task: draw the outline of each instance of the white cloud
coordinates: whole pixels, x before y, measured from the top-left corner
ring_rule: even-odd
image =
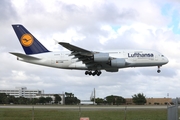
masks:
[[[106,36],[100,35],[99,38],[100,43],[103,44],[107,42],[108,40],[112,39],[116,39],[118,34],[116,32],[112,27],[108,25],[103,25],[105,26],[101,26],[101,30],[103,30],[107,32],[108,33],[110,33]]]
[[[82,99],[88,99],[94,87],[97,92],[97,97],[104,97],[111,94],[120,95],[124,97],[130,97],[138,92],[143,93],[148,97],[166,97],[167,93],[170,93],[170,97],[175,97],[179,95],[178,93],[180,84],[178,79],[180,75],[179,68],[179,61],[180,61],[178,53],[180,50],[180,35],[174,34],[168,26],[172,19],[172,15],[163,16],[161,12],[161,8],[164,4],[164,1],[145,1],[141,0],[133,1],[134,0],[126,1],[113,0],[111,1],[104,0],[98,1],[70,1],[72,0],[60,1],[56,0],[50,1],[36,1],[12,0],[12,2],[5,2],[1,1],[2,8],[6,8],[8,12],[13,14],[2,14],[0,25],[1,38],[0,45],[1,64],[0,75],[0,89],[6,89],[21,86],[25,86],[31,89],[44,89],[45,92],[52,93],[73,92],[78,97]],[[80,47],[91,50],[102,50],[129,49],[154,49],[166,55],[170,60],[168,64],[162,67],[162,73],[158,74],[156,73],[157,67],[147,68],[136,68],[120,69],[118,73],[107,73],[104,71],[100,77],[85,76],[84,71],[55,69],[16,61],[16,57],[9,54],[8,51],[23,52],[23,50],[19,44],[14,32],[10,25],[13,23],[21,23],[29,30],[50,50],[61,50],[64,48],[59,45],[55,45],[53,40],[69,42]],[[171,4],[173,9],[179,11],[179,3],[174,0]],[[114,30],[114,26],[119,28],[115,29]],[[0,8],[0,12],[3,13],[3,12]]]
[[[77,32],[80,30],[76,29],[69,29],[64,33],[59,33],[61,32],[53,34],[53,38],[55,38],[59,41],[72,43],[70,42],[74,41],[75,42],[80,40],[80,41],[86,38],[83,34]]]

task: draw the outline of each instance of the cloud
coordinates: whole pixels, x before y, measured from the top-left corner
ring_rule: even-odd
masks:
[[[174,11],[180,12],[179,6],[179,2],[175,0],[165,2],[161,0],[157,1],[144,0],[131,1],[119,1],[115,0],[109,1],[104,0],[98,1],[64,1],[55,0],[49,1],[39,1],[33,0],[31,1],[17,0],[7,1],[0,1],[0,14],[1,12],[0,25],[1,38],[0,45],[1,64],[0,75],[0,89],[12,89],[16,87],[26,86],[29,89],[44,89],[46,93],[52,93],[73,92],[79,99],[89,99],[93,88],[96,88],[97,97],[105,97],[112,94],[119,95],[126,97],[130,97],[137,93],[143,93],[148,97],[166,97],[167,93],[170,93],[170,97],[177,97],[180,84],[178,79],[180,75],[179,68],[179,60],[180,62],[178,51],[180,51],[180,37],[179,32],[175,33],[173,29],[173,19],[178,20],[175,22],[179,24],[178,17],[173,16]],[[161,53],[162,53],[169,58],[169,63],[161,68],[162,72],[159,74],[156,73],[158,67],[146,68],[131,68],[121,69],[116,73],[109,73],[104,71],[100,77],[86,76],[84,75],[84,71],[58,69],[34,65],[17,61],[15,56],[8,53],[11,51],[24,53],[11,26],[11,24],[21,23],[42,43],[51,51],[65,50],[61,45],[55,45],[53,40],[68,42],[88,50],[101,51],[115,51],[119,49],[152,49]]]
[[[16,18],[17,16],[16,10],[14,8],[10,1],[2,0],[0,2],[0,8],[1,16],[0,21],[4,22],[3,23],[7,21],[11,21],[12,19],[10,18]]]

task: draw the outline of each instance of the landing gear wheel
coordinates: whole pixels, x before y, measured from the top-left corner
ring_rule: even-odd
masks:
[[[89,75],[92,75],[92,73],[93,72],[89,71]]]
[[[157,74],[158,73],[160,73],[161,72],[160,67],[162,66],[158,66]]]
[[[97,76],[100,76],[102,72],[100,70],[97,74]]]
[[[96,76],[94,75],[100,76],[102,72],[99,70],[95,70],[94,72],[90,71],[85,71],[85,75],[89,75]]]
[[[92,75],[92,72],[90,71],[85,71],[85,75]]]
[[[94,77],[97,73],[97,71],[93,71],[95,72],[92,72],[92,74]]]
[[[85,75],[89,74],[89,72],[87,71],[85,71]]]
[[[161,71],[162,70],[157,70],[157,73],[160,73]]]

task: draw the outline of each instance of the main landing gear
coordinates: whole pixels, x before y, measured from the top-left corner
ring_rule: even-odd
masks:
[[[99,70],[95,70],[94,72],[90,71],[85,71],[85,75],[91,75],[96,76],[94,75],[100,76],[102,72]]]
[[[157,74],[158,73],[160,73],[161,72],[160,67],[162,66],[158,66]]]

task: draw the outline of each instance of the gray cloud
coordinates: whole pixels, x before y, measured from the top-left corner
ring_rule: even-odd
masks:
[[[137,16],[138,18],[138,14],[136,10],[131,8],[127,9],[123,8],[117,8],[117,6],[113,3],[112,3],[106,2],[108,3],[104,3],[99,6],[97,6],[95,7],[95,11],[98,11],[98,14],[95,14],[95,18],[98,18],[95,20],[99,21],[100,19],[100,21],[108,24],[117,25],[126,24],[130,22],[131,22],[136,19]]]
[[[52,45],[52,36],[59,33],[64,34],[71,29],[77,32],[75,34],[86,36],[81,40],[77,40],[72,37],[70,43],[89,50],[102,50],[133,49],[153,49],[162,52],[175,61],[179,61],[179,58],[171,50],[175,48],[179,50],[176,46],[167,46],[167,43],[177,45],[180,38],[178,35],[174,35],[172,31],[167,29],[168,24],[169,22],[165,20],[162,24],[152,20],[151,23],[148,24],[149,20],[145,19],[146,13],[140,12],[136,5],[125,4],[125,2],[118,4],[114,1],[110,2],[104,1],[101,3],[93,4],[93,6],[84,5],[80,6],[73,3],[69,4],[64,2],[54,1],[53,8],[46,7],[41,1],[24,2],[24,7],[21,7],[21,12],[15,5],[8,1],[0,1],[0,11],[3,15],[0,19],[0,31],[1,35],[0,46],[1,64],[0,73],[0,88],[7,89],[19,86],[25,86],[31,89],[44,89],[46,93],[52,93],[73,92],[78,97],[82,99],[88,99],[94,87],[97,92],[97,97],[104,97],[112,94],[121,95],[124,97],[130,97],[138,92],[143,93],[149,97],[165,97],[168,91],[173,98],[178,95],[179,86],[178,77],[179,77],[178,66],[174,67],[177,62],[170,62],[168,65],[161,67],[162,73],[158,74],[156,73],[157,67],[147,68],[134,68],[120,69],[118,73],[108,73],[104,71],[101,77],[84,76],[84,71],[70,70],[66,70],[44,67],[21,62],[16,60],[16,57],[9,54],[10,51],[23,52],[23,51],[11,26],[12,23],[21,23],[36,36],[42,43],[46,45],[48,49],[57,49],[62,50],[62,46]],[[120,35],[116,29],[121,29],[124,25],[130,27]],[[108,40],[103,45],[100,41],[99,36],[102,36]],[[153,11],[156,7],[152,6],[158,4],[154,2],[148,7]],[[106,30],[101,28],[106,25],[112,28],[112,30]],[[142,26],[135,27],[132,25],[141,22]],[[164,18],[158,14],[160,7],[158,11],[153,13],[159,15],[159,19]],[[115,37],[111,38],[112,32],[117,35]],[[61,35],[60,38],[54,38],[62,41]],[[146,28],[149,24],[151,27]],[[151,15],[152,19],[156,19]],[[176,81],[176,84],[171,84]],[[142,2],[138,1],[137,4]],[[7,10],[4,13],[3,10]],[[147,5],[146,1],[144,4]]]
[[[1,14],[0,21],[4,22],[3,23],[7,21],[12,20],[12,18],[17,17],[17,14],[13,6],[10,1],[5,0],[1,0],[0,3],[0,12]]]

